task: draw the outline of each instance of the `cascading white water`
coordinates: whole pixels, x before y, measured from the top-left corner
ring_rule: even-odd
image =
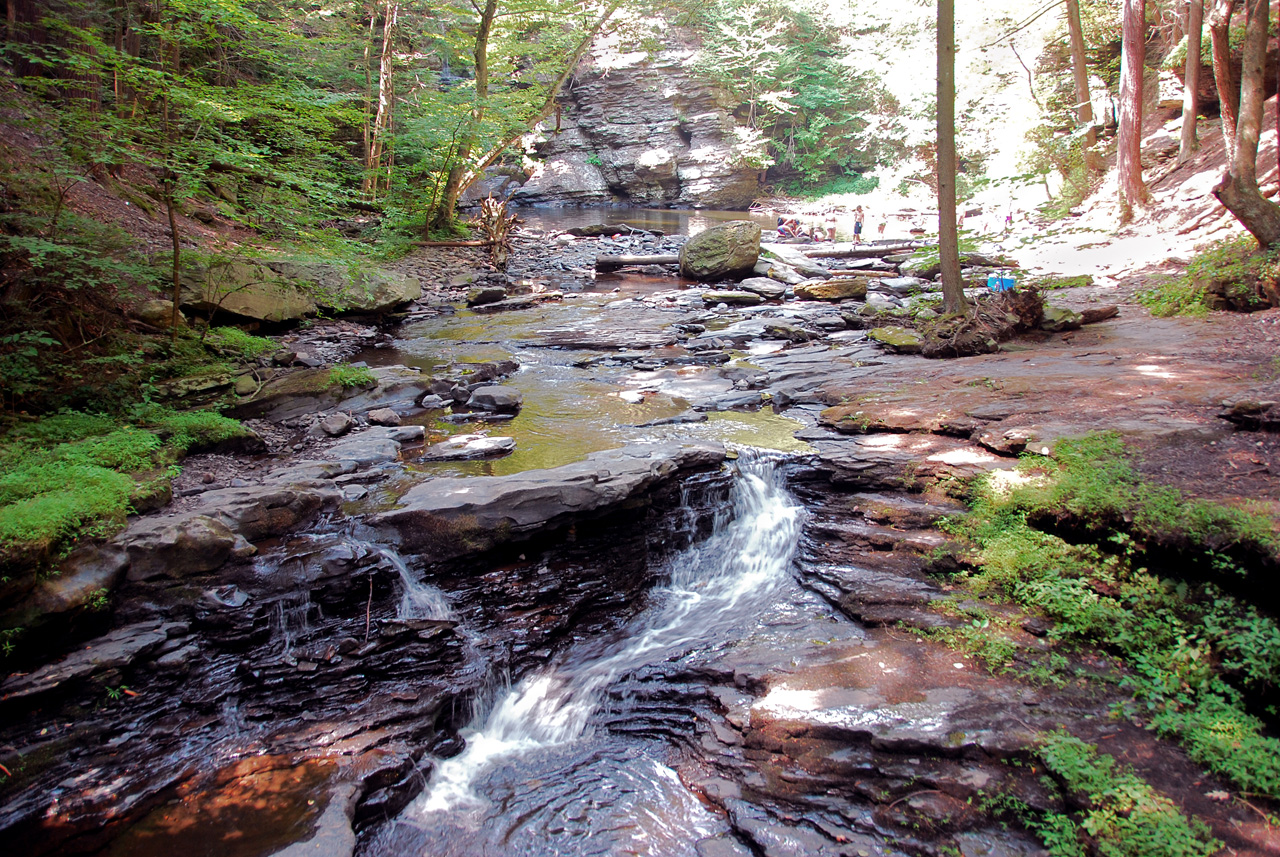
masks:
[[[392,551],[384,548],[380,552],[383,559],[398,570],[403,590],[401,600],[397,609],[397,619],[420,619],[445,620],[453,618],[453,613],[443,592],[436,588],[415,579],[402,558]]]
[[[487,773],[528,753],[568,744],[585,736],[604,690],[618,677],[658,660],[722,641],[732,628],[754,618],[768,604],[788,572],[801,527],[801,509],[785,490],[770,459],[749,460],[744,452],[732,493],[732,516],[723,516],[711,537],[679,554],[671,563],[670,582],[656,594],[655,606],[640,615],[623,638],[609,643],[574,647],[555,663],[528,676],[498,696],[487,714],[464,732],[465,751],[439,763],[428,789],[406,816],[411,819],[481,807],[485,803],[473,788]]]

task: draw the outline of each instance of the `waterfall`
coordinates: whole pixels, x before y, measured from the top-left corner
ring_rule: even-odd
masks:
[[[397,619],[422,619],[443,620],[455,618],[444,593],[438,589],[415,579],[402,558],[391,550],[384,548],[379,551],[383,560],[396,568],[399,574],[403,591],[397,610]]]
[[[783,487],[770,459],[750,459],[744,450],[731,496],[733,516],[726,516],[708,539],[679,553],[670,564],[669,582],[655,594],[654,605],[635,619],[621,639],[581,644],[498,695],[487,713],[461,733],[467,744],[462,754],[440,762],[428,788],[406,815],[410,818],[483,806],[474,786],[489,770],[515,761],[524,754],[573,742],[587,735],[605,689],[618,678],[648,664],[722,641],[734,627],[753,620],[769,603],[788,572],[801,528],[801,509]]]

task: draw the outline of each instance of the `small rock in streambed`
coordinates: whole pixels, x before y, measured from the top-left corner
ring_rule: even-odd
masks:
[[[421,460],[428,461],[465,460],[506,455],[514,451],[516,444],[515,439],[510,437],[490,437],[482,435],[458,435],[424,449]]]
[[[367,414],[367,418],[370,424],[381,426],[398,426],[402,424],[402,420],[399,414],[394,410],[390,408],[380,408],[372,410]]]
[[[324,434],[330,437],[339,437],[349,433],[355,425],[355,421],[349,414],[338,412],[325,418],[319,423],[319,427]]]

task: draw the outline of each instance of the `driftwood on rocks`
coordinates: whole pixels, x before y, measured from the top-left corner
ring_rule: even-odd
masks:
[[[597,272],[609,272],[632,266],[665,265],[678,265],[681,258],[677,255],[632,256],[628,255],[598,255],[595,262],[595,268]]]
[[[880,245],[859,245],[852,247],[845,247],[816,245],[803,248],[800,252],[804,255],[810,257],[845,258],[879,258],[901,252],[913,250],[934,245],[929,242],[921,241],[909,241]]]

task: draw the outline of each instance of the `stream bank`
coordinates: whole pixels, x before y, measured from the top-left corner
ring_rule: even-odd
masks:
[[[1087,681],[1058,690],[984,672],[978,660],[904,630],[957,622],[936,607],[944,588],[925,574],[942,537],[932,524],[959,509],[946,488],[1088,429],[1120,429],[1144,449],[1150,476],[1198,474],[1204,496],[1276,503],[1273,435],[1235,429],[1220,417],[1222,402],[1251,396],[1278,320],[1275,312],[1212,323],[1152,320],[1126,305],[1117,319],[994,354],[943,362],[883,352],[827,303],[708,308],[697,289],[643,280],[494,316],[434,307],[396,329],[394,341],[361,353],[381,375],[378,389],[322,407],[356,414],[355,431],[333,439],[306,428],[318,404],[291,393],[258,417],[282,427],[287,460],[265,461],[242,482],[189,493],[166,515],[140,519],[121,542],[128,581],[115,600],[109,635],[49,671],[5,680],[5,765],[17,769],[0,826],[34,853],[157,853],[201,838],[259,855],[302,841],[340,853],[424,853],[417,820],[401,815],[464,746],[459,736],[505,689],[572,652],[605,653],[669,596],[673,560],[722,531],[733,479],[717,443],[793,447],[778,468],[807,511],[769,599],[738,618],[732,636],[677,644],[662,660],[629,664],[604,681],[580,743],[495,773],[494,787],[513,802],[506,845],[530,853],[609,853],[630,835],[652,836],[660,854],[1032,854],[1039,845],[981,808],[981,796],[1008,791],[1036,808],[1058,805],[1028,769],[1039,730],[1064,724],[1157,780],[1239,853],[1265,853],[1269,830],[1244,808],[1204,797],[1219,790],[1178,749],[1105,714],[1115,700]],[[515,455],[453,464],[420,461],[427,443],[475,428],[439,422],[421,399],[465,388],[482,365],[524,398],[514,419],[480,421],[481,433],[516,437]],[[412,404],[399,427],[359,424],[392,399]],[[493,825],[482,834],[450,833],[455,853],[485,853]],[[811,334],[800,341],[775,335],[782,325]],[[1067,293],[1081,307],[1106,294]],[[470,482],[485,501],[459,503]]]

